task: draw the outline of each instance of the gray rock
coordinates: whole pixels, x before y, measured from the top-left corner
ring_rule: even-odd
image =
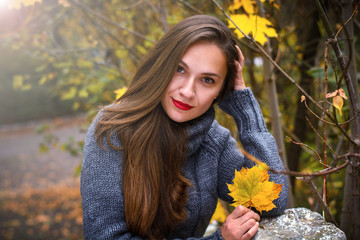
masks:
[[[260,221],[260,225],[259,229],[257,233],[253,238],[253,240],[281,240],[294,239],[298,240],[309,239],[319,239],[323,240],[327,239],[331,240],[338,239],[342,239],[347,240],[344,232],[339,229],[333,224],[325,221],[321,215],[308,209],[304,208],[294,208],[285,210],[284,214],[274,218],[265,218]]]

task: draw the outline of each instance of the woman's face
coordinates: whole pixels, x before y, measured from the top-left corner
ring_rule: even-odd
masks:
[[[219,94],[224,82],[227,72],[226,57],[222,50],[213,43],[205,41],[200,41],[190,46],[185,53],[182,58],[173,77],[162,98],[161,103],[166,113],[173,121],[180,122],[185,122],[197,118],[207,111],[215,99]]]

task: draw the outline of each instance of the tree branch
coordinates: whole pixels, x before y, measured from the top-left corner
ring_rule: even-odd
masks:
[[[344,72],[346,71],[345,77],[345,81],[349,94],[350,102],[350,106],[353,114],[354,114],[359,111],[359,107],[358,98],[355,92],[353,84],[349,73],[346,68],[346,65],[344,57],[340,49],[337,38],[332,29],[329,21],[321,4],[319,0],[314,0],[315,5],[323,24],[329,37],[329,40],[328,40],[334,51],[337,59],[342,70]],[[360,122],[360,118],[357,120]],[[359,127],[360,123],[358,123]]]
[[[212,0],[223,13],[234,25],[244,36],[246,38],[259,49],[262,54],[282,73],[286,78],[296,86],[298,90],[299,90],[316,106],[322,111],[322,106],[319,105],[303,88],[291,77],[272,59],[262,47],[261,45],[256,42],[253,38],[245,34],[230,17],[224,10],[217,2],[216,0]]]
[[[298,90],[302,92],[315,106],[319,108],[319,110],[323,111],[323,110],[322,106],[313,99],[299,84],[297,84],[295,80],[288,75],[267,53],[262,47],[262,46],[257,43],[253,38],[245,34],[230,17],[224,10],[217,2],[216,0],[212,0],[223,13],[234,25],[244,36],[246,38],[259,49],[264,56],[283,74],[286,78],[296,86]],[[348,139],[354,144],[357,146],[360,146],[360,142],[358,143],[354,142],[350,137]],[[326,114],[331,120],[335,122],[334,118],[327,112],[326,113]],[[348,136],[341,127],[337,124],[335,124],[342,132]]]
[[[82,8],[93,15],[106,22],[122,30],[124,30],[142,39],[155,43],[157,41],[155,41],[136,31],[130,29],[115,22],[109,19],[104,16],[99,14],[77,0],[68,0],[70,1],[76,5]]]
[[[182,0],[176,0],[179,2],[183,4],[187,7],[194,11],[195,12],[199,14],[203,14],[203,12],[197,9],[190,4]]]
[[[329,208],[325,202],[322,198],[313,182],[312,183],[312,179],[308,177],[302,177],[297,179],[304,181],[309,187],[313,195],[317,200],[321,206],[324,211],[326,217],[328,221],[338,226],[338,225],[332,214]]]
[[[239,149],[243,154],[243,155],[256,164],[262,164],[267,166],[263,166],[268,169],[268,171],[278,174],[289,175],[300,177],[311,177],[313,178],[330,174],[338,171],[346,167],[349,163],[348,157],[352,157],[357,158],[357,162],[360,163],[360,154],[354,153],[350,153],[340,156],[337,158],[333,160],[333,162],[330,167],[314,173],[305,173],[287,170],[276,170],[271,168],[264,163],[263,162],[247,152],[243,149]],[[338,167],[335,167],[337,162],[344,158],[346,159],[344,163]]]

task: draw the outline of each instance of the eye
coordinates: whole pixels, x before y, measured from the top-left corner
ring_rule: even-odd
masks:
[[[185,69],[181,66],[179,65],[177,68],[176,72],[181,73],[185,73]]]
[[[214,84],[215,82],[213,78],[207,77],[203,77],[202,80],[204,83],[209,84]]]

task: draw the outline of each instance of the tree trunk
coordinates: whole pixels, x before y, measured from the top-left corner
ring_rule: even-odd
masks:
[[[301,29],[297,32],[297,36],[299,44],[303,47],[303,56],[302,63],[300,67],[300,72],[301,76],[299,85],[307,92],[311,95],[313,91],[313,77],[307,74],[307,72],[311,67],[315,65],[316,56],[321,36],[320,32],[317,25],[318,18],[316,14],[312,14],[306,25],[307,26],[305,29]],[[305,118],[307,114],[307,110],[304,104],[300,104],[300,99],[302,94],[303,93],[299,92],[297,97],[299,104],[297,104],[297,109],[295,118],[293,134],[302,142],[306,141],[307,128],[308,124]],[[302,147],[295,144],[291,144],[289,148],[288,159],[290,159],[289,164],[289,168],[294,171],[299,171],[299,162],[302,151]],[[294,178],[292,178],[292,184],[294,184]],[[310,5],[306,4],[307,8]]]
[[[359,198],[359,162],[354,158],[350,159],[351,163],[347,168],[345,182],[343,203],[341,219],[341,228],[350,239],[352,234],[354,239],[360,239]],[[346,32],[343,32],[345,55],[347,58],[351,57],[349,66],[348,71],[350,75],[355,93],[356,98],[358,95],[358,85],[356,79],[356,73],[355,56],[353,36],[353,21],[352,19],[346,24],[345,28]],[[345,22],[351,17],[353,10],[352,0],[342,0],[342,21]],[[360,129],[358,117],[357,120],[351,122],[351,137],[358,143],[360,139]],[[352,144],[350,147],[350,152],[359,153],[359,147]],[[351,107],[351,117],[358,113]],[[354,100],[358,103],[358,98]]]
[[[266,90],[268,97],[268,103],[270,112],[270,116],[272,129],[272,133],[276,141],[279,153],[285,168],[288,168],[288,163],[286,158],[286,154],[283,136],[282,129],[281,118],[281,114],[279,108],[278,100],[277,96],[276,83],[272,64],[268,58],[263,57],[263,72]],[[290,181],[290,177],[288,176],[289,187],[288,202],[287,208],[294,207],[294,202],[291,187]],[[270,43],[268,40],[265,44],[265,50],[271,57],[271,50]],[[260,16],[264,17],[265,15],[264,10],[260,1],[258,1],[259,8],[259,12]]]

